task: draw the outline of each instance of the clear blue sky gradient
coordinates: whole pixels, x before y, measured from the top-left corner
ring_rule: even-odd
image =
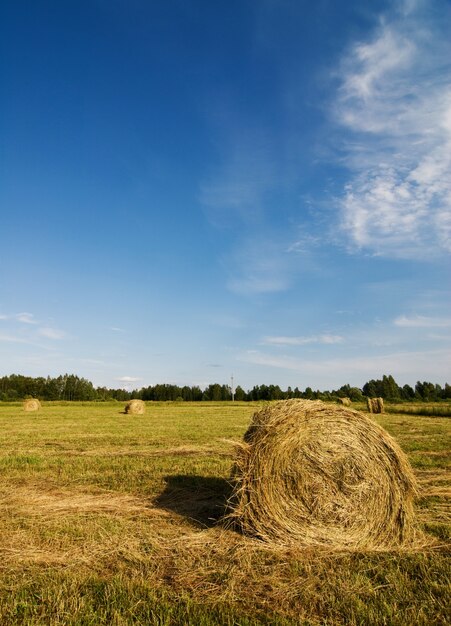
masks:
[[[37,376],[75,373],[103,386],[134,388],[163,382],[204,386],[212,382],[229,383],[231,375],[244,389],[260,383],[327,389],[348,383],[359,386],[386,373],[402,384],[425,380],[450,383],[450,334],[449,269],[451,205],[451,5],[445,0],[367,1],[232,0],[212,2],[202,0],[158,2],[114,0],[40,1],[5,0],[0,7],[1,135],[0,162],[0,375],[15,373]]]

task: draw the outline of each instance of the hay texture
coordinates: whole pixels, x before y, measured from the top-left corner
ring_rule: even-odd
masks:
[[[393,439],[367,416],[343,406],[308,400],[290,400],[270,404],[255,414],[238,450],[233,474],[234,490],[229,502],[230,512],[227,518],[245,534],[275,543],[327,547],[333,549],[388,549],[412,544],[416,535],[414,524],[413,501],[416,491],[414,475],[406,457]]]
[[[344,406],[351,406],[352,402],[349,397],[344,397],[342,398],[338,398],[338,403]]]
[[[384,403],[383,398],[379,397],[380,398],[367,398],[367,408],[370,413],[379,414],[384,413]]]
[[[23,403],[24,412],[25,411],[30,412],[37,411],[41,409],[41,404],[39,400],[37,399],[26,399]]]
[[[125,413],[128,414],[133,414],[140,415],[145,413],[145,404],[142,400],[134,399],[133,399],[126,404],[125,409]]]

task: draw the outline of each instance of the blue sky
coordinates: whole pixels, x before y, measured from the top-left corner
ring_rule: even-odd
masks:
[[[0,167],[0,375],[15,373],[37,376],[75,373],[103,386],[134,388],[163,382],[204,386],[212,382],[229,383],[231,375],[245,389],[261,383],[330,389],[392,374],[400,385],[425,380],[450,383],[450,332],[449,269],[451,213],[451,4],[444,0],[366,1],[232,0],[213,2],[198,0],[158,2],[134,0],[3,1],[0,10],[1,130]]]

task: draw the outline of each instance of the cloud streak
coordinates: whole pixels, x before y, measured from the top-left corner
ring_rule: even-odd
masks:
[[[20,343],[27,344],[31,343],[31,342],[24,338],[13,335],[5,334],[0,334],[0,342],[9,343]]]
[[[61,340],[65,338],[66,334],[62,331],[61,330],[49,327],[41,327],[38,331],[39,335],[46,338],[54,340]]]
[[[330,345],[343,343],[344,338],[338,335],[322,334],[323,335],[305,336],[268,336],[263,339],[263,344],[285,346],[298,346],[310,344],[323,344]]]
[[[30,313],[25,312],[21,313],[20,313],[15,316],[18,321],[25,324],[29,324],[33,325],[39,323],[34,319],[34,315]]]
[[[67,335],[64,331],[50,326],[42,325],[42,322],[35,319],[34,314],[27,312],[5,315],[1,315],[0,320],[5,322],[10,328],[9,334],[4,334],[0,335],[0,341],[11,343],[21,343],[33,345],[40,345],[41,338],[53,340],[52,341],[65,339]]]
[[[394,320],[394,324],[399,327],[410,328],[451,328],[451,318],[438,318],[423,316],[418,316],[408,317],[403,315],[398,317]]]
[[[353,45],[343,62],[340,71],[340,86],[334,112],[339,124],[352,133],[344,146],[344,164],[349,168],[351,176],[340,202],[342,227],[353,246],[382,256],[408,258],[431,257],[451,250],[451,44],[445,28],[429,15],[425,15],[413,7],[411,11],[383,20],[378,30],[370,40]],[[433,2],[442,8],[442,21],[451,25],[450,12],[444,4]]]
[[[258,223],[263,213],[268,193],[278,181],[271,143],[267,133],[249,129],[239,123],[239,131],[233,127],[232,121],[226,124],[227,132],[222,134],[231,135],[221,143],[223,154],[223,161],[200,186],[200,200],[210,221],[217,227],[235,226],[237,220],[247,225]]]
[[[292,282],[294,273],[291,265],[289,256],[284,249],[284,244],[279,243],[275,238],[271,238],[255,236],[254,238],[249,238],[241,244],[240,248],[235,250],[225,261],[229,270],[230,275],[227,284],[228,288],[233,292],[245,295],[263,293],[270,293],[283,291],[289,288]]]
[[[12,320],[17,321],[24,324],[30,325],[34,325],[38,324],[38,321],[34,319],[34,314],[26,312],[21,312],[23,313],[19,313],[12,315],[6,315],[4,314],[0,315],[0,321]]]

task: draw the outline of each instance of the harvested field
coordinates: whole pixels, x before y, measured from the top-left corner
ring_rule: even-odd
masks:
[[[303,626],[367,624],[385,626],[446,624],[449,606],[449,531],[451,522],[448,505],[450,421],[443,418],[387,414],[375,416],[408,455],[419,485],[418,517],[431,542],[424,548],[340,551],[323,548],[273,545],[226,528],[220,522],[231,490],[230,477],[235,445],[241,441],[254,412],[262,406],[241,403],[151,404],[152,420],[132,420],[122,412],[121,403],[47,404],[44,411],[31,415],[24,412],[20,403],[0,403],[0,525],[0,621],[1,625],[53,626],[153,624],[211,626],[219,624]]]

